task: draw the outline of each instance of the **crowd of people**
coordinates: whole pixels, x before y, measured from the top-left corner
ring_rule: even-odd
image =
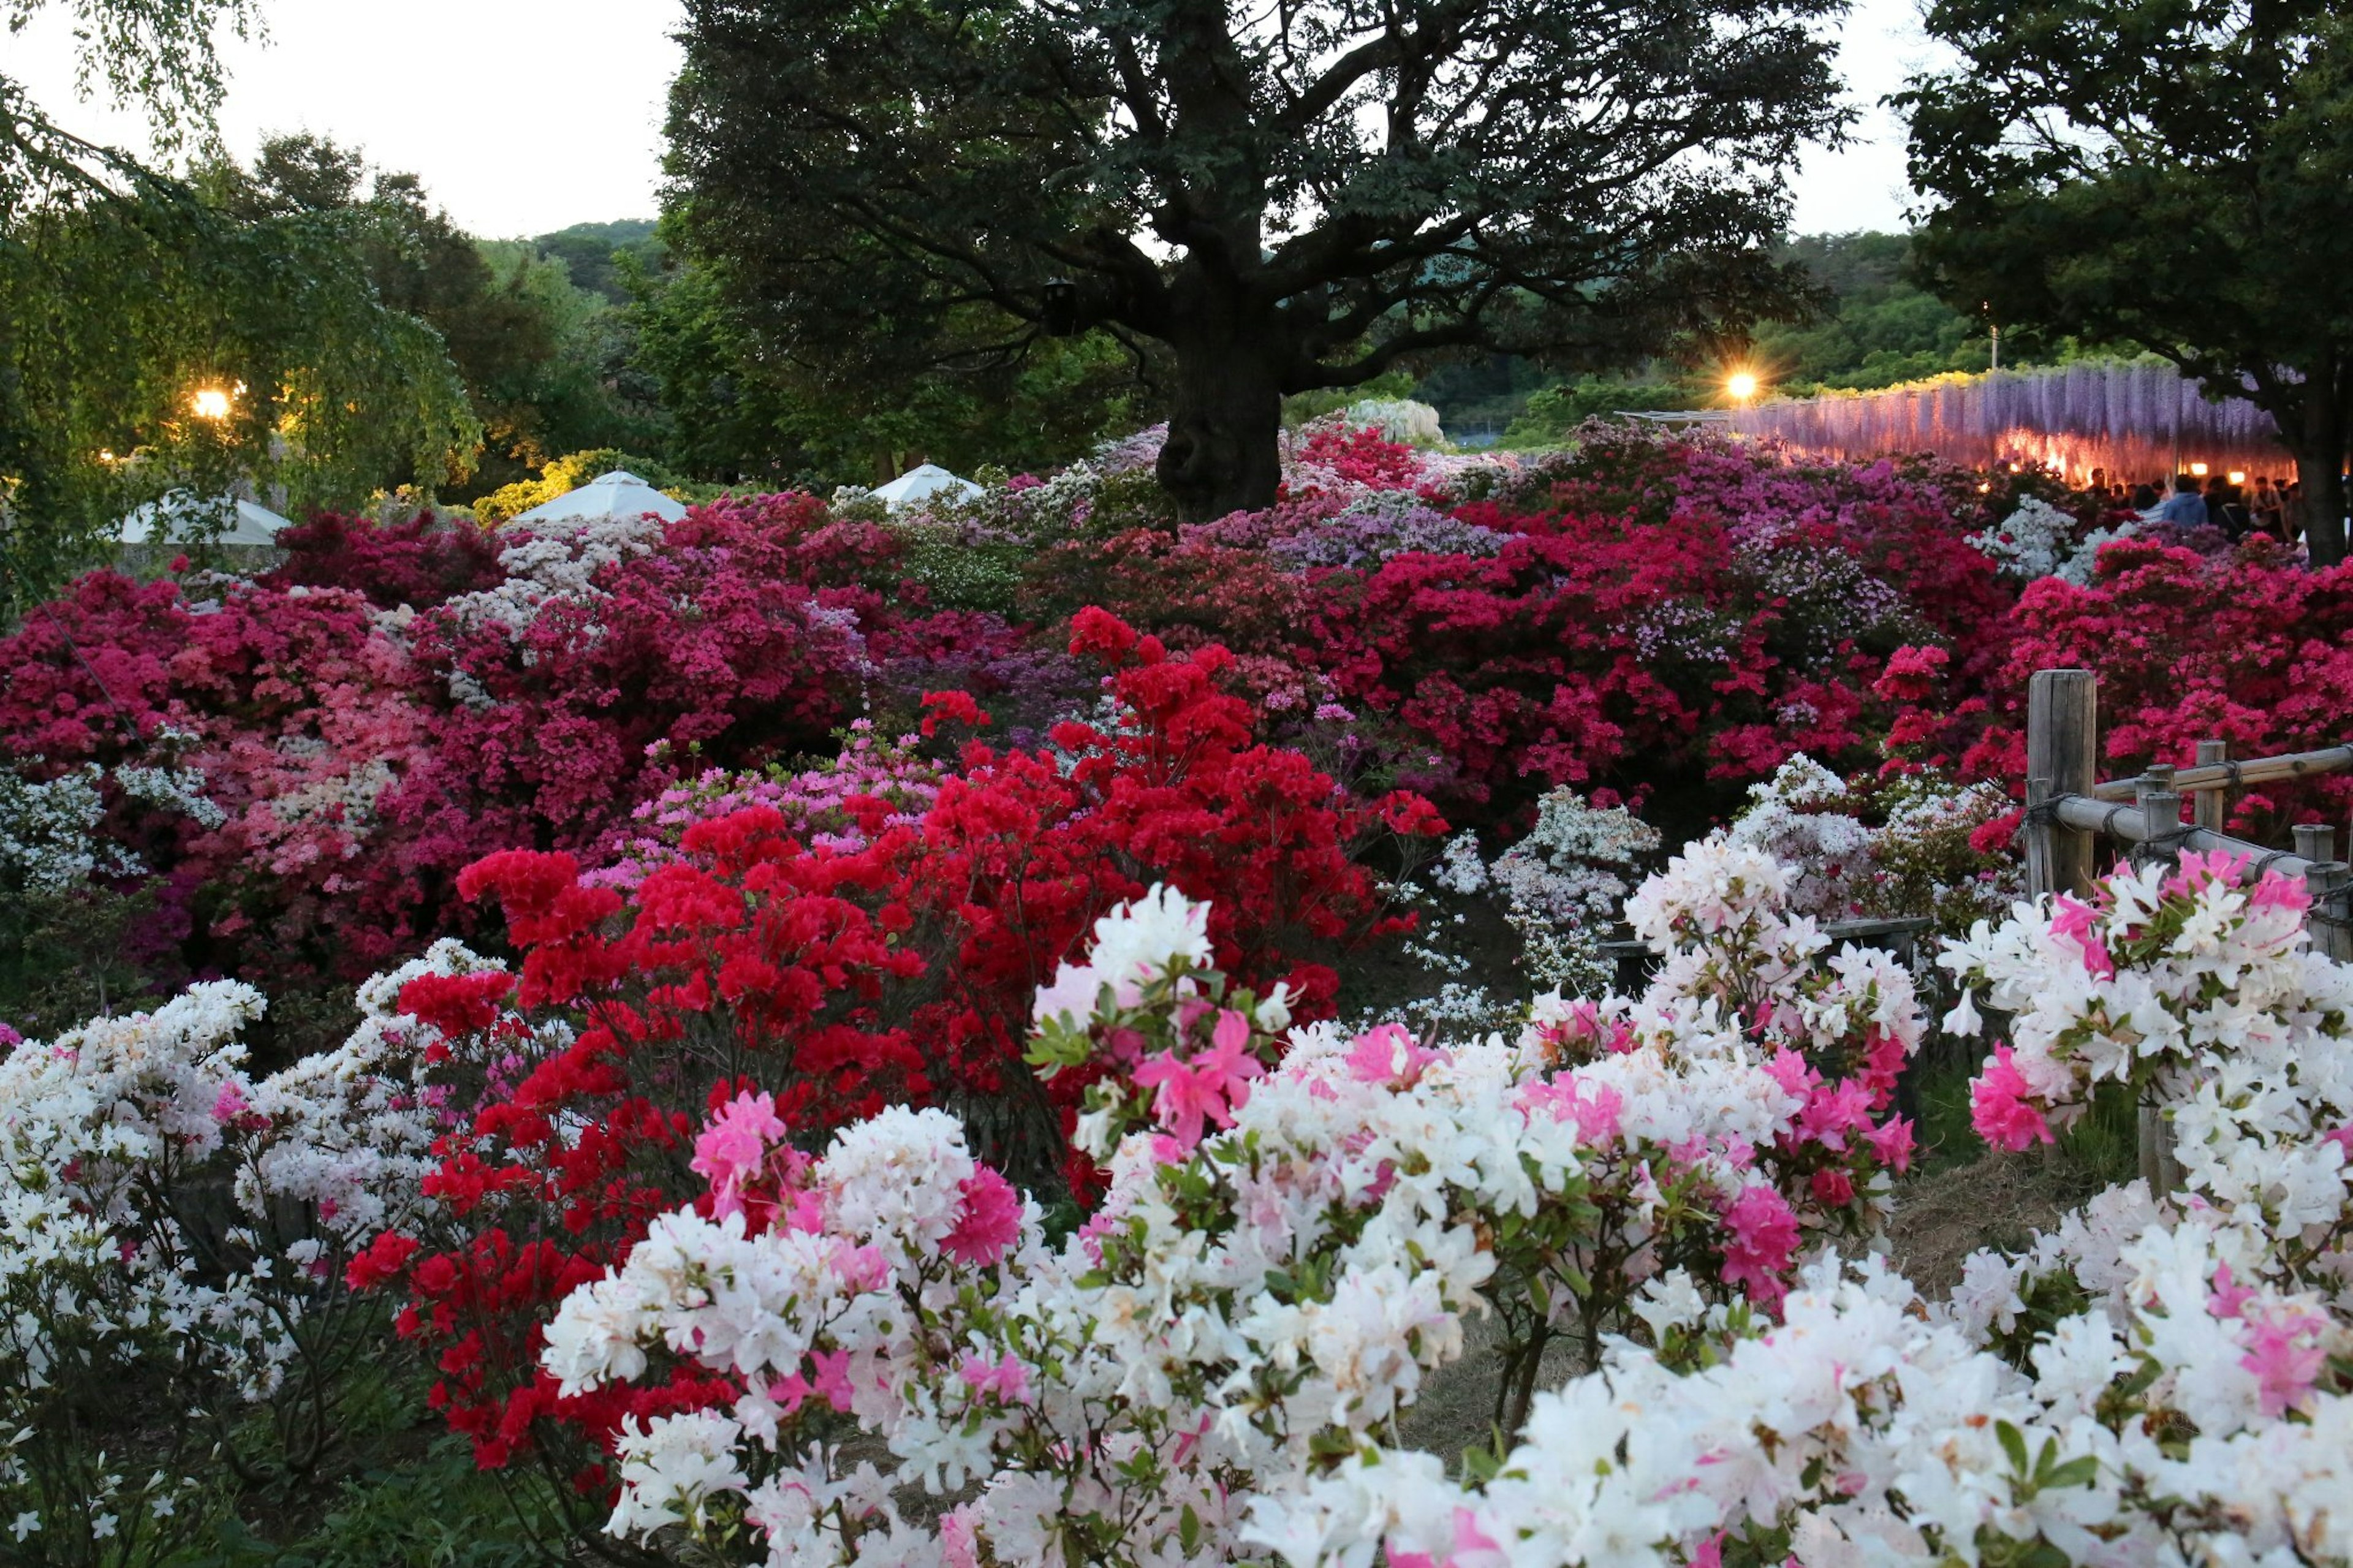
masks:
[[[2257,475],[2250,482],[2244,474],[2206,475],[2187,471],[2176,474],[2169,484],[2145,482],[2131,486],[2110,479],[2104,470],[2094,468],[2088,489],[2105,496],[2115,510],[2133,511],[2145,520],[2189,527],[2212,527],[2234,542],[2261,532],[2292,544],[2301,537],[2302,488],[2297,480]]]

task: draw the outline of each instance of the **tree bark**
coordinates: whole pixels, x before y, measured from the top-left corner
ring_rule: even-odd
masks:
[[[2302,419],[2291,445],[2297,460],[2303,524],[2309,558],[2316,567],[2330,567],[2346,560],[2348,550],[2346,525],[2347,494],[2342,474],[2347,449],[2346,411],[2337,395],[2333,374],[2320,374],[2308,377],[2303,388]]]
[[[1262,509],[1274,503],[1282,479],[1280,454],[1282,393],[1270,335],[1255,342],[1223,335],[1179,342],[1168,435],[1156,463],[1156,477],[1189,521],[1208,521],[1237,510]]]

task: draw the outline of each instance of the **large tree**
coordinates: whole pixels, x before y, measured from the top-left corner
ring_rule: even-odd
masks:
[[[215,496],[237,480],[284,488],[291,505],[364,495],[393,470],[434,481],[470,464],[480,433],[438,333],[381,299],[343,215],[303,211],[255,216],[229,211],[188,180],[62,131],[5,72],[0,72],[0,620],[111,547],[114,522],[133,501],[177,486]],[[204,144],[221,82],[214,36],[247,23],[243,0],[63,0],[74,18],[86,80],[144,109],[161,153]],[[0,0],[0,16],[13,30],[43,6],[42,0]],[[199,389],[226,394],[226,409],[193,402]]]
[[[336,220],[384,306],[429,325],[440,337],[485,435],[485,452],[469,484],[450,492],[463,498],[485,494],[568,452],[613,446],[642,450],[659,445],[665,434],[652,408],[632,405],[618,389],[616,359],[630,346],[608,341],[624,318],[603,298],[575,287],[564,264],[541,258],[528,246],[477,240],[433,204],[418,175],[372,167],[361,151],[305,132],[265,140],[249,168],[221,160],[201,170],[199,184],[220,207],[246,222],[264,223],[307,217]]]
[[[1196,516],[1270,502],[1277,489],[1280,403],[1286,394],[1356,384],[1451,350],[1513,351],[1595,363],[1733,329],[1786,293],[1788,277],[1766,253],[1787,212],[1786,173],[1804,139],[1836,135],[1844,122],[1820,27],[1844,0],[687,0],[686,62],[670,103],[670,200],[685,237],[760,306],[782,352],[840,378],[896,376],[961,356],[1018,353],[1034,335],[1101,330],[1173,366],[1161,481]],[[1002,329],[979,343],[975,313]]]
[[[1926,15],[1927,30],[1960,53],[1961,68],[1924,78],[1895,100],[1910,113],[1912,183],[1934,200],[1917,250],[1950,300],[1988,307],[2005,331],[2130,343],[2165,357],[2216,392],[2241,392],[2274,415],[2303,479],[2307,538],[2316,563],[2345,558],[2343,466],[2353,432],[2353,270],[2344,254],[2353,226],[2353,21],[2336,0],[1938,0]]]
[[[840,484],[871,485],[895,477],[914,460],[932,459],[967,473],[985,464],[1013,469],[1058,466],[1083,454],[1107,433],[1121,433],[1135,425],[1134,382],[1116,344],[1094,338],[1049,342],[1009,362],[982,353],[962,363],[881,379],[852,376],[830,386],[786,356],[770,353],[760,310],[733,299],[717,264],[691,261],[659,271],[632,268],[638,341],[635,365],[658,380],[661,404],[675,418],[672,458],[702,479],[826,489]]]

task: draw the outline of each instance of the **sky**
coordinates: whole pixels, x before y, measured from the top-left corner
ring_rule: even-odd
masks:
[[[670,0],[260,0],[268,41],[227,45],[229,82],[220,129],[232,153],[248,158],[266,134],[306,130],[362,149],[377,166],[415,173],[463,228],[492,238],[533,235],[577,223],[655,216],[664,98],[681,55],[670,35],[680,15]],[[1929,53],[1911,0],[1858,0],[1841,33],[1842,71],[1864,112],[1855,146],[1838,153],[1813,149],[1796,176],[1796,232],[1900,228],[1906,202],[1902,138],[1892,117],[1873,105]],[[43,10],[25,35],[7,40],[7,69],[65,127],[96,141],[143,147],[138,119],[74,97],[71,37],[62,12]]]

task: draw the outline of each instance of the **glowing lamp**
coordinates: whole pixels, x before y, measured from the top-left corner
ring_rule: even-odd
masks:
[[[2208,464],[2202,461],[2193,461],[2189,466],[2189,471],[2192,476],[2203,478],[2210,473],[2210,468]]]
[[[219,388],[207,387],[196,390],[191,396],[191,407],[196,416],[216,421],[226,420],[230,415],[230,397],[228,393]]]
[[[1729,376],[1725,384],[1727,394],[1736,401],[1745,403],[1753,397],[1758,389],[1758,381],[1756,374],[1745,371],[1736,373]]]
[[[2235,486],[2245,484],[2247,474],[2242,470],[2232,470],[2227,475],[2228,482]]]

